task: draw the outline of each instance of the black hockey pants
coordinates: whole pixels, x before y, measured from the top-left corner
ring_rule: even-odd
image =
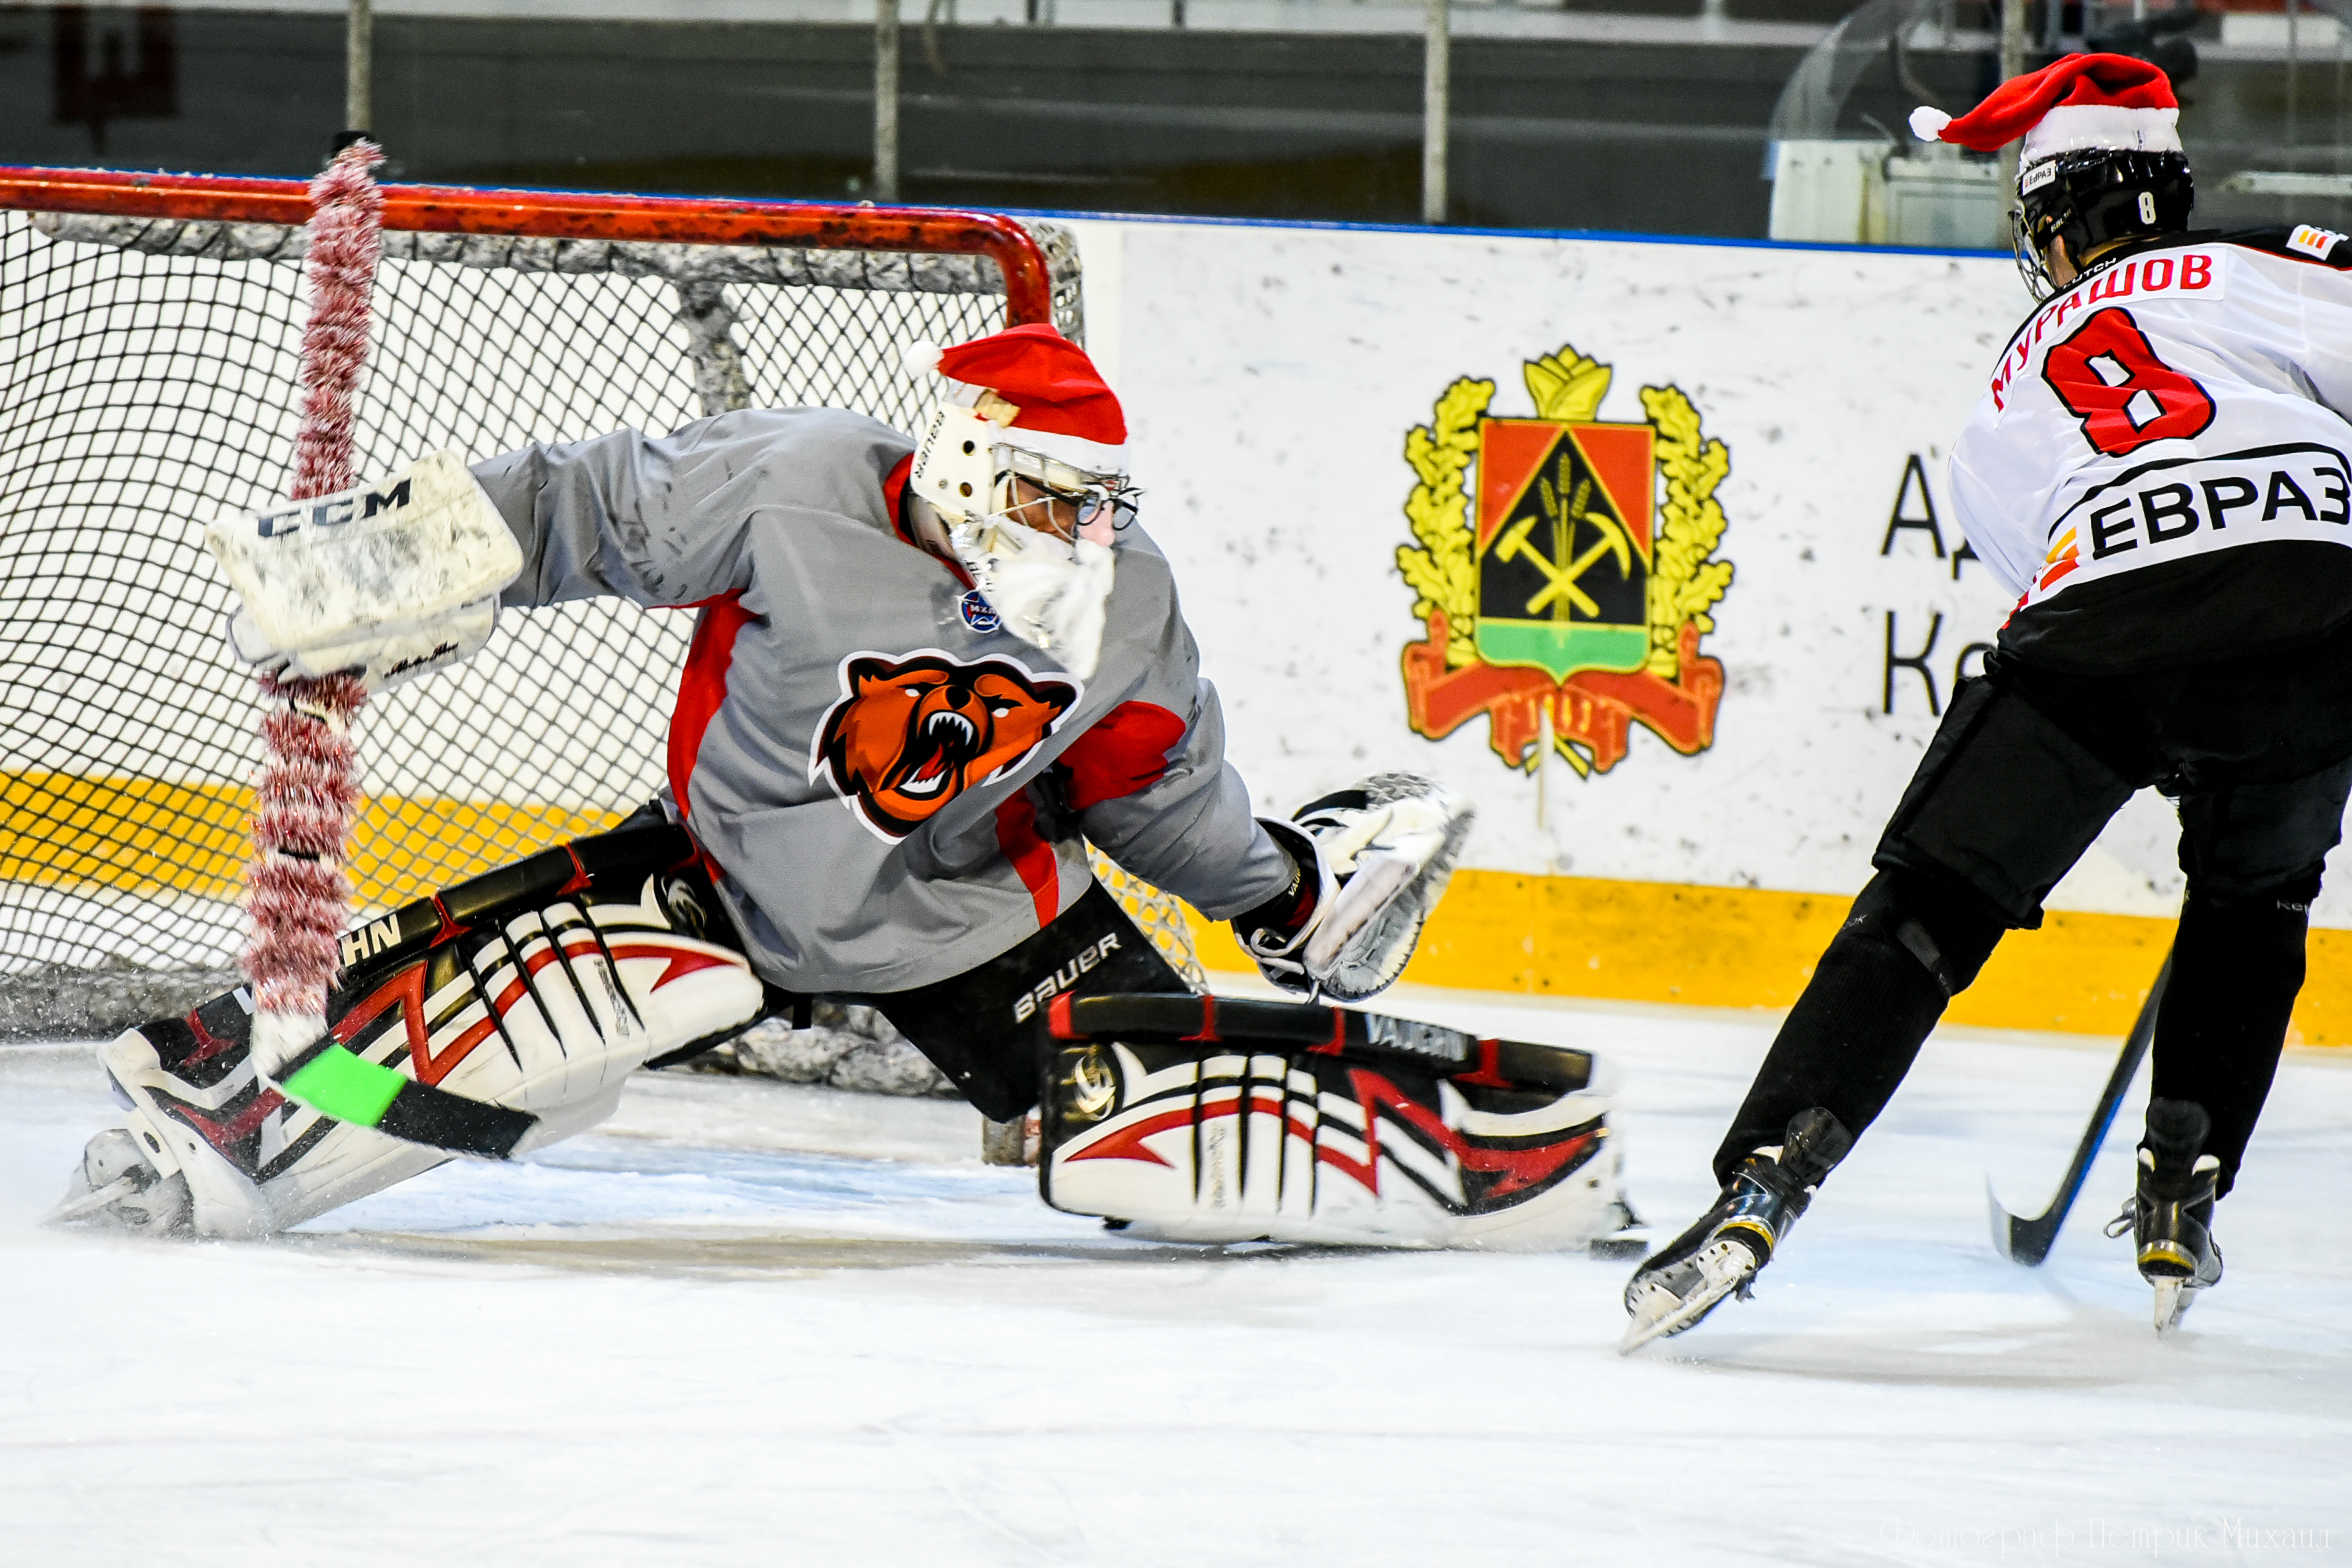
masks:
[[[1055,1049],[1048,1012],[1055,995],[1183,992],[1192,988],[1107,889],[1097,884],[1045,928],[992,961],[933,984],[904,992],[842,994],[836,1000],[877,1008],[987,1117],[1001,1121],[1019,1117],[1038,1102],[1042,1068]],[[793,1016],[804,1026],[809,997],[770,987],[768,1016]],[[666,826],[670,820],[660,801],[634,813],[620,827]],[[654,1065],[687,1058],[681,1052]]]
[[[2155,786],[2178,803],[2187,892],[2154,1040],[2154,1097],[2203,1104],[2213,1121],[2205,1150],[2221,1160],[2220,1191],[2227,1193],[2275,1072],[2294,1001],[2304,981],[2306,916],[2352,789],[2352,633],[2340,633],[2306,653],[2136,676],[2067,677],[1995,655],[1985,678],[1962,685],[1873,856],[1877,869],[1790,1013],[1714,1160],[1718,1181],[1755,1148],[1779,1144],[1796,1113],[1825,1106],[1857,1137],[1889,1100],[1951,996],[1971,983],[2005,930],[2040,926],[2042,900],[2137,788]]]
[[[842,998],[877,1008],[944,1073],[985,1116],[1001,1122],[1022,1115],[1037,1102],[1042,1068],[1054,1049],[1048,1014],[1057,995],[1188,991],[1189,986],[1107,889],[1097,884],[1051,923],[1001,956],[965,973],[916,990]]]

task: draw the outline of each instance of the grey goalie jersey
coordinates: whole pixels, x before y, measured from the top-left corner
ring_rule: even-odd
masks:
[[[832,409],[729,413],[654,438],[629,430],[578,444],[530,447],[474,466],[521,546],[527,565],[504,599],[518,609],[610,594],[646,606],[701,607],[669,734],[668,778],[764,979],[799,992],[899,991],[939,982],[999,955],[1054,919],[1090,886],[1082,836],[1130,870],[1222,920],[1262,903],[1288,885],[1291,862],[1253,818],[1245,786],[1223,759],[1222,713],[1180,611],[1168,563],[1139,526],[1121,532],[1098,667],[1085,681],[1010,633],[958,569],[912,539],[901,503],[913,442],[874,419]]]

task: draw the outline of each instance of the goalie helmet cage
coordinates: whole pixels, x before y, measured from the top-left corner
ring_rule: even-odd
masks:
[[[220,647],[229,595],[200,538],[209,518],[284,495],[297,420],[308,190],[304,182],[0,168],[0,1036],[92,1032],[178,1007],[232,981],[257,747],[252,679]],[[660,432],[731,407],[816,405],[854,408],[910,429],[936,390],[899,364],[908,341],[953,342],[1015,322],[1049,321],[1083,337],[1076,247],[1055,226],[954,211],[387,185],[370,367],[358,401],[359,470],[377,474],[445,446],[476,457],[628,426]],[[359,726],[365,804],[350,866],[359,910],[380,910],[612,822],[658,789],[668,708],[693,616],[602,599],[506,617],[493,647],[466,666],[371,701]]]

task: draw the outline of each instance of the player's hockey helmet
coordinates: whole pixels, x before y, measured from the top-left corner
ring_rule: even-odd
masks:
[[[2190,170],[2177,132],[2178,103],[2163,69],[2145,60],[2107,53],[2065,56],[2047,68],[2006,82],[1969,113],[1956,120],[1928,107],[1914,110],[1910,122],[1916,135],[1990,153],[2022,136],[2018,183],[2020,205],[2012,214],[2012,241],[2021,272],[2038,298],[2053,289],[2046,261],[2053,243],[2063,238],[2068,257],[2077,258],[2115,241],[2185,229],[2194,200]]]
[[[1075,518],[1080,529],[1108,544],[1109,531],[1133,517],[1137,492],[1128,481],[1124,411],[1083,350],[1045,324],[1022,325],[946,349],[918,342],[906,351],[909,370],[936,372],[947,385],[922,434],[909,481],[911,492],[936,508],[952,526],[1005,516],[1038,528],[1047,514]],[[1017,480],[1065,505],[1050,509],[1022,498]]]

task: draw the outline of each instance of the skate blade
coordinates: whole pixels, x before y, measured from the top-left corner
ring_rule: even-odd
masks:
[[[2168,1336],[2178,1329],[2193,1300],[2195,1291],[2189,1279],[2184,1278],[2154,1280],[2154,1326],[2159,1337]]]
[[[41,1223],[47,1225],[67,1224],[100,1210],[121,1198],[134,1194],[142,1190],[137,1183],[126,1175],[80,1197],[63,1202],[42,1216]]]
[[[1682,1266],[1698,1277],[1690,1292],[1679,1295],[1661,1280],[1652,1281],[1642,1293],[1619,1348],[1624,1355],[1659,1338],[1679,1333],[1693,1326],[1755,1275],[1759,1267],[1749,1248],[1736,1241],[1717,1240],[1702,1248]]]

